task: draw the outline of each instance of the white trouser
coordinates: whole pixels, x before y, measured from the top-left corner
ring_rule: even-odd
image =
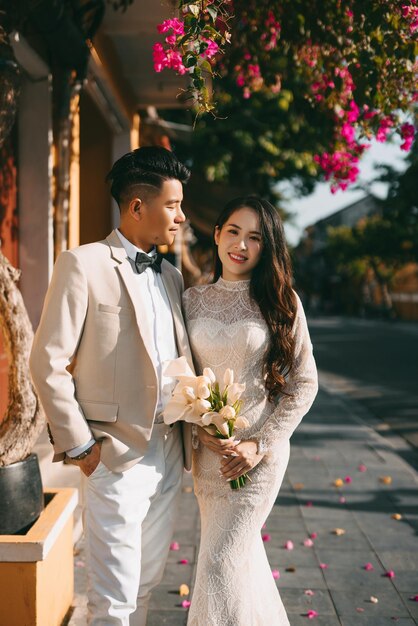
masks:
[[[85,505],[83,518],[86,546],[86,557],[88,572],[88,626],[145,626],[150,592],[161,581],[174,527],[176,497],[180,490],[183,471],[183,459],[180,429],[177,424],[171,429],[164,425],[156,424],[145,456],[133,467],[122,473],[112,472],[101,462],[92,475],[84,480]]]

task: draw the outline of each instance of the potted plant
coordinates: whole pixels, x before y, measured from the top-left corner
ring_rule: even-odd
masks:
[[[0,332],[3,336],[9,363],[8,389],[8,407],[0,425],[0,626],[20,626],[27,624],[33,626],[60,626],[71,604],[73,595],[73,547],[72,534],[73,512],[77,503],[76,489],[50,489],[43,492],[38,460],[32,449],[45,423],[45,417],[30,378],[28,362],[33,336],[32,328],[17,284],[20,272],[13,268],[0,249]],[[6,32],[0,22],[0,151],[13,124],[19,91],[19,69],[9,45]]]

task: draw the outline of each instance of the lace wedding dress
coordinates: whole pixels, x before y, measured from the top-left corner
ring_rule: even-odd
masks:
[[[260,463],[249,473],[251,478],[242,489],[234,491],[220,474],[220,457],[199,443],[194,451],[193,468],[195,489],[200,509],[202,531],[195,586],[187,624],[191,626],[288,626],[289,622],[274,581],[264,548],[260,531],[277,497],[289,458],[289,438],[314,400],[317,390],[317,374],[303,308],[298,298],[298,312],[294,327],[296,342],[296,356],[294,368],[288,378],[287,390],[292,396],[282,396],[275,405],[268,401],[262,373],[264,356],[268,343],[267,326],[256,303],[249,297],[249,281],[226,281],[220,278],[215,284],[190,288],[184,295],[184,305],[189,335],[198,373],[205,367],[212,368],[218,380],[222,380],[226,368],[233,368],[235,381],[246,383],[242,413],[250,422],[250,428],[235,431],[239,439],[257,439],[267,452]]]

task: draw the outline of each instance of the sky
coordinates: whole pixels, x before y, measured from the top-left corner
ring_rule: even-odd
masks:
[[[286,223],[285,228],[287,240],[291,245],[295,245],[299,242],[305,227],[364,197],[366,192],[360,190],[354,191],[339,191],[334,194],[330,193],[330,183],[321,183],[317,185],[313,193],[302,198],[295,197],[288,184],[279,185],[279,190],[284,191],[288,199],[285,205],[287,210],[294,214],[293,223]],[[377,164],[391,164],[400,171],[405,168],[404,160],[407,153],[401,151],[399,147],[400,143],[395,141],[391,144],[374,142],[359,164],[361,181],[369,181],[376,177],[377,173],[375,168]],[[372,191],[380,197],[384,197],[387,189],[386,184],[378,183],[371,186]]]

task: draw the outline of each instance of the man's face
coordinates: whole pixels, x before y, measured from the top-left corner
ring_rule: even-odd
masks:
[[[137,222],[137,236],[143,243],[143,250],[150,246],[165,245],[171,245],[174,241],[175,236],[179,229],[180,225],[186,219],[181,207],[181,203],[183,199],[183,192],[181,182],[175,179],[165,180],[157,195],[151,194],[141,203],[139,211],[140,218]]]

